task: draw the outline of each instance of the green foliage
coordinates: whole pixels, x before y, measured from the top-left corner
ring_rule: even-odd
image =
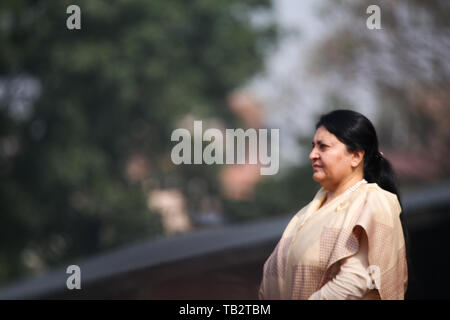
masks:
[[[160,178],[169,172],[183,180],[191,175],[190,168],[173,168],[169,163],[170,135],[177,120],[187,113],[221,117],[230,123],[235,120],[225,106],[225,97],[234,88],[242,84],[261,67],[262,55],[257,46],[273,34],[273,30],[256,30],[250,25],[247,13],[254,8],[268,7],[269,0],[240,1],[116,0],[55,1],[11,0],[0,4],[0,82],[8,91],[12,82],[25,78],[35,79],[39,85],[39,94],[31,103],[31,113],[21,117],[13,117],[16,96],[5,94],[0,97],[0,195],[1,203],[0,226],[0,283],[39,269],[24,260],[31,254],[37,256],[44,266],[54,266],[76,258],[163,233],[159,216],[148,210],[142,185],[126,179],[126,165],[131,154],[138,152],[148,160],[151,176]],[[67,30],[66,25],[66,7],[75,3],[81,7],[81,30]],[[215,184],[210,171],[195,172]],[[8,153],[7,146],[17,146]]]
[[[283,215],[293,215],[303,207],[309,203],[320,187],[312,181],[312,170],[309,165],[290,168],[287,174],[276,178],[268,177],[256,186],[253,198],[250,200],[234,201],[227,199],[223,199],[225,211],[229,213],[229,219],[234,222],[259,219],[262,217],[271,217]]]

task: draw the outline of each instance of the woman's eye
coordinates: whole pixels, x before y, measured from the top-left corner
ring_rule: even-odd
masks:
[[[318,148],[322,150],[326,148],[327,147],[329,146],[325,145],[321,144],[322,145],[318,145]],[[315,146],[313,144],[311,148],[314,149]]]

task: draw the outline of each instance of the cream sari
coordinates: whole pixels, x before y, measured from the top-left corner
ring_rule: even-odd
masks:
[[[363,299],[404,299],[408,280],[404,238],[400,218],[401,208],[396,195],[380,188],[376,183],[369,183],[360,186],[350,194],[342,194],[320,207],[326,196],[326,190],[322,187],[311,202],[303,208],[291,219],[273,252],[264,264],[263,277],[259,292],[259,299],[307,299],[339,272],[339,261],[358,252],[362,231],[366,233],[368,241],[368,261],[372,270],[378,270],[377,280]]]

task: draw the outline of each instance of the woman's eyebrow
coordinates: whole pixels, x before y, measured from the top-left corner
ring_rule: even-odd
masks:
[[[324,143],[322,140],[317,140],[317,144],[320,144]],[[312,141],[312,145],[314,145],[314,141]]]

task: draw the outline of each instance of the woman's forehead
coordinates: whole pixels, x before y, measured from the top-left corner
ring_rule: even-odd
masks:
[[[331,143],[338,142],[338,140],[335,135],[331,133],[322,126],[316,130],[316,131],[313,142],[318,143],[326,143],[324,142]]]

